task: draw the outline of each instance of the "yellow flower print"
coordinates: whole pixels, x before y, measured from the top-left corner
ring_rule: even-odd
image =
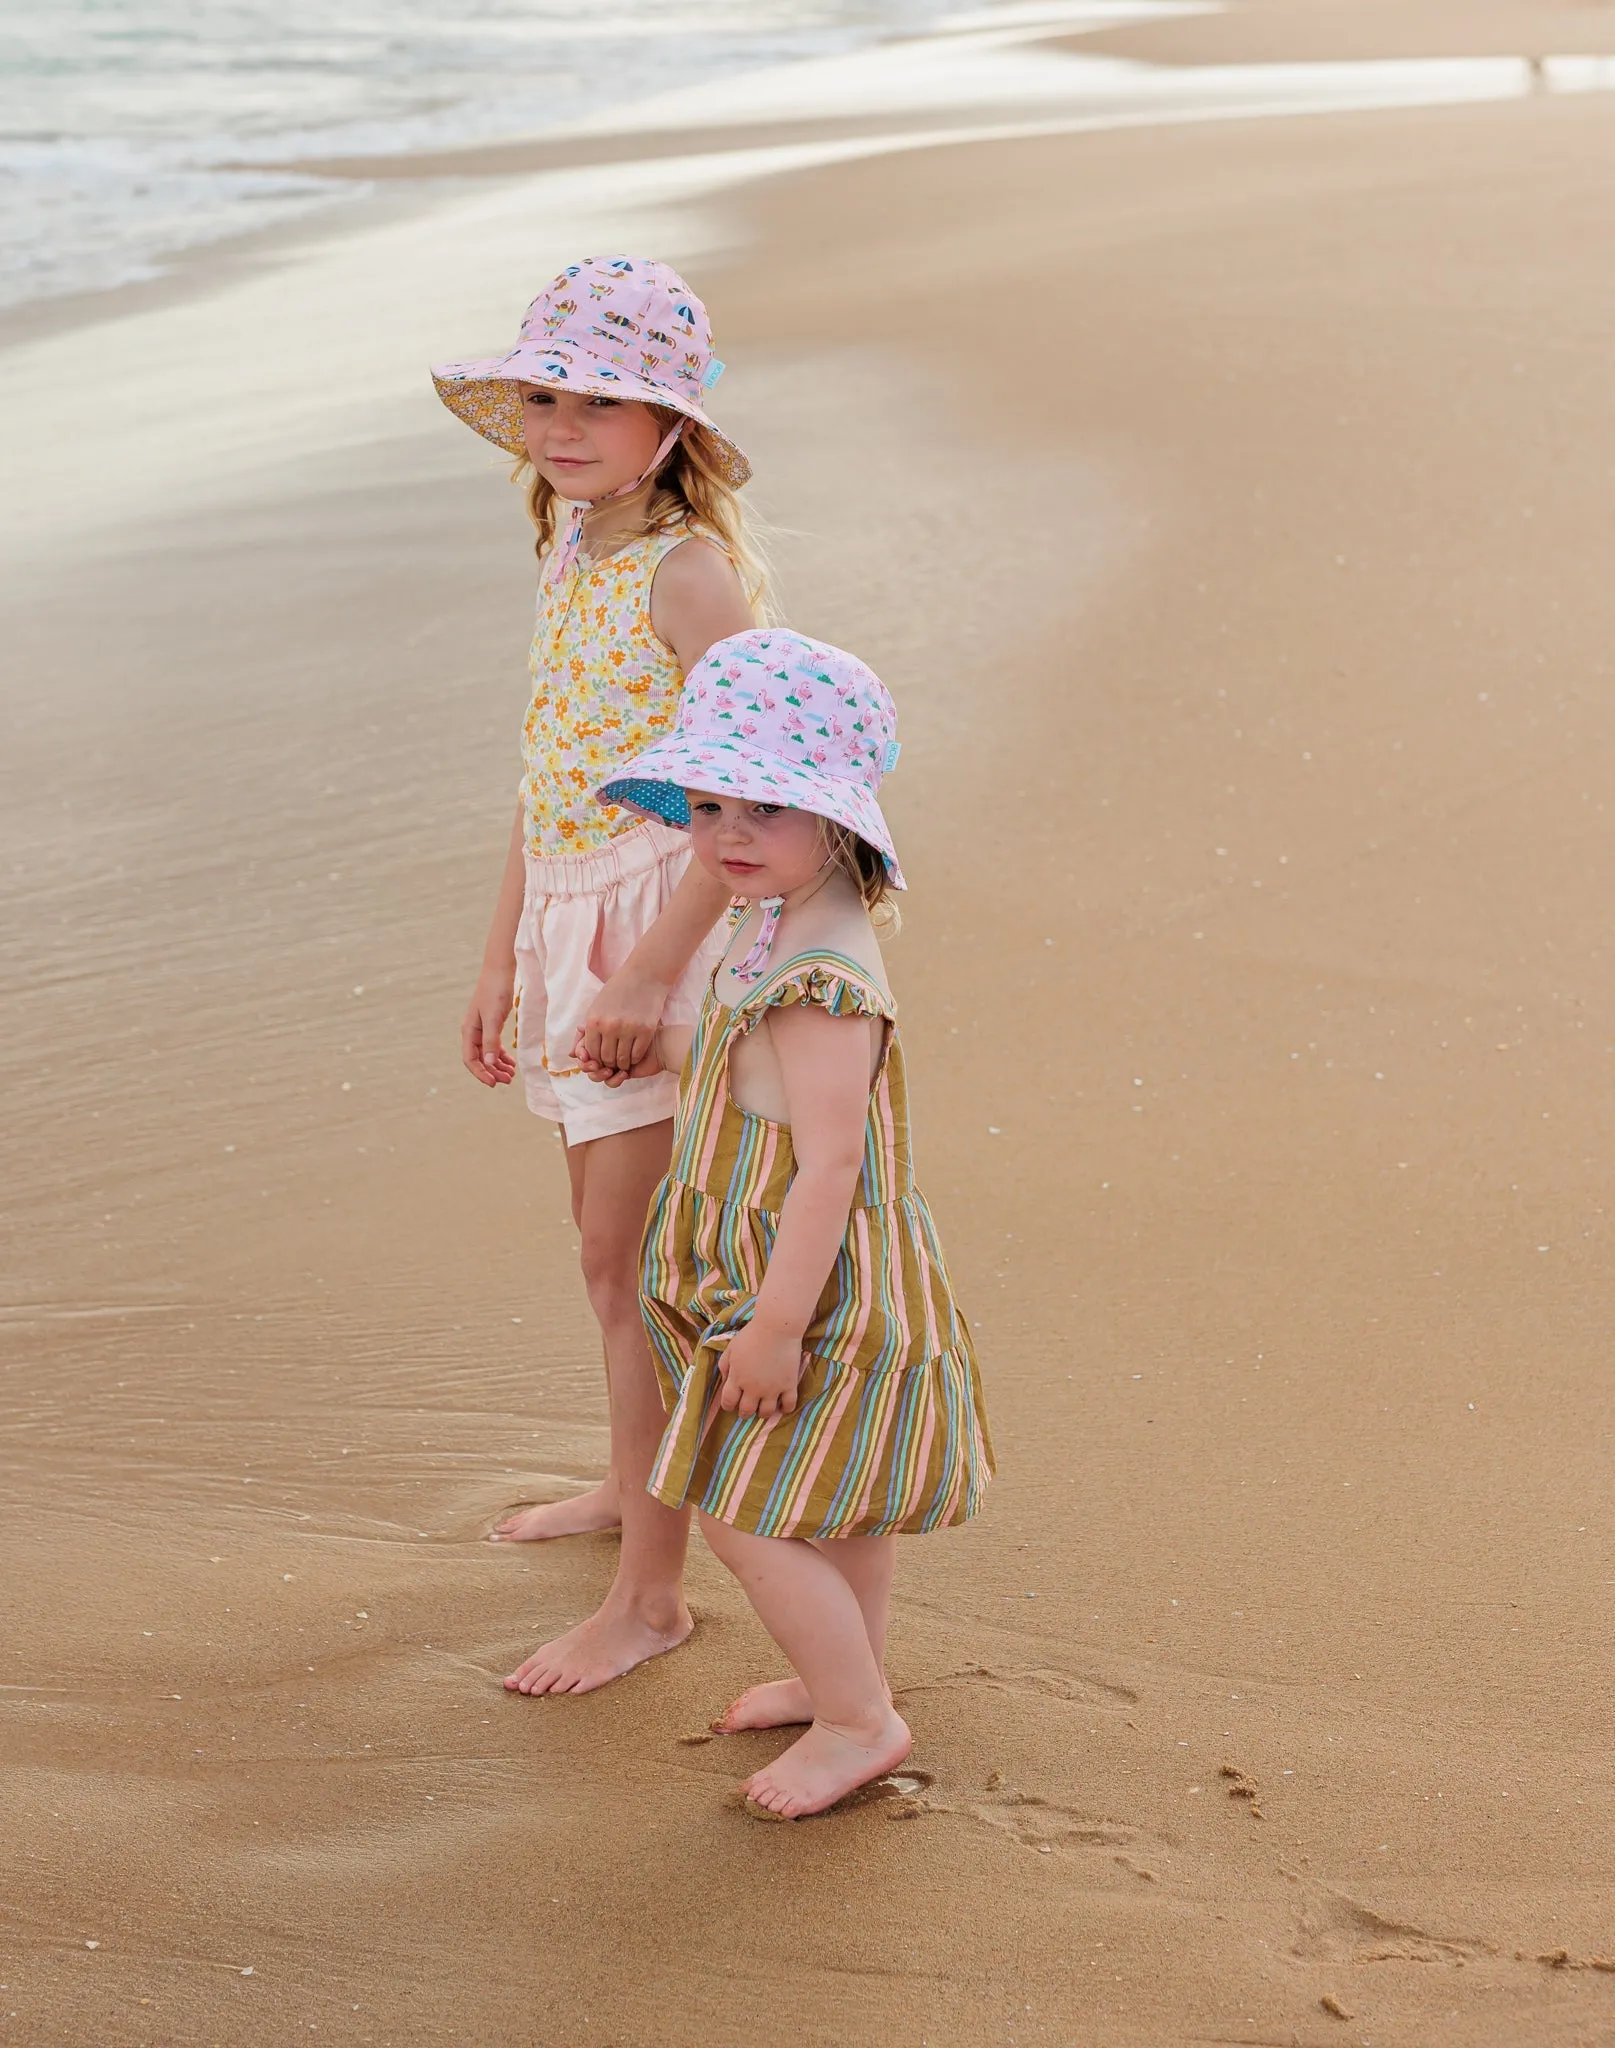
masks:
[[[602,563],[581,565],[557,586],[542,584],[529,664],[533,688],[523,727],[528,850],[535,854],[589,852],[639,823],[636,812],[599,804],[593,793],[617,767],[674,726],[683,677],[675,655],[655,633],[650,617],[650,590],[659,561],[691,531],[689,527],[640,537]]]

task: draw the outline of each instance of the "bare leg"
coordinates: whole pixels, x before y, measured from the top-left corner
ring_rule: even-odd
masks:
[[[589,1691],[684,1641],[693,1625],[681,1588],[689,1513],[666,1508],[645,1490],[666,1419],[646,1337],[639,1301],[639,1248],[649,1201],[670,1157],[671,1122],[665,1121],[568,1149],[582,1154],[580,1216],[584,1278],[606,1345],[613,1468],[620,1491],[622,1554],[613,1586],[596,1614],[535,1652],[504,1681],[507,1689],[527,1693]]]
[[[882,1537],[810,1538],[813,1547],[841,1572],[857,1600],[876,1667],[883,1669],[895,1556],[895,1541]],[[711,1725],[714,1732],[725,1733],[809,1723],[814,1713],[804,1681],[795,1676],[750,1687]]]
[[[529,1542],[612,1529],[620,1526],[619,1489],[615,1470],[610,1468],[601,1484],[559,1502],[546,1503],[517,1510],[500,1522],[488,1539],[493,1542]],[[585,1145],[566,1149],[574,1221],[582,1231]],[[609,1358],[606,1365],[609,1390]]]
[[[488,1540],[492,1542],[532,1542],[617,1529],[621,1526],[620,1493],[614,1464],[600,1483],[580,1493],[560,1500],[517,1509],[496,1525]],[[610,1374],[607,1360],[607,1382],[609,1395]]]
[[[814,1712],[813,1724],[783,1755],[745,1781],[743,1789],[753,1803],[786,1819],[824,1811],[852,1791],[895,1768],[909,1753],[911,1733],[890,1703],[857,1597],[844,1574],[811,1542],[754,1536],[704,1515],[701,1523],[713,1550],[740,1581],[752,1605],[805,1684]],[[895,1537],[862,1539],[868,1543],[895,1546]]]

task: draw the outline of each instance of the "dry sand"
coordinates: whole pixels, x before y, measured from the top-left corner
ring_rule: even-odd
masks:
[[[731,194],[697,273],[735,372],[727,415],[756,455],[794,619],[865,651],[899,692],[908,744],[890,804],[914,887],[894,960],[915,1076],[922,1164],[986,1356],[1003,1473],[977,1526],[905,1549],[893,1654],[920,1786],[796,1828],[750,1822],[727,1790],[772,1740],[700,1741],[709,1713],[775,1662],[737,1594],[698,1549],[690,1647],[581,1702],[507,1699],[497,1676],[604,1590],[611,1539],[516,1551],[480,1541],[498,1511],[599,1471],[604,1413],[553,1139],[458,1071],[454,1040],[505,832],[530,581],[520,507],[451,421],[293,462],[187,518],[116,494],[99,537],[45,550],[6,598],[0,868],[4,892],[6,1617],[2,2039],[86,2043],[960,2044],[1588,2044],[1615,2039],[1607,1695],[1612,1544],[1605,1197],[1615,972],[1603,925],[1615,870],[1610,578],[1615,135],[1597,100],[1041,139],[829,167]],[[114,348],[104,388],[29,386],[31,408],[99,406],[111,444],[125,431]],[[442,305],[443,350],[474,341]]]

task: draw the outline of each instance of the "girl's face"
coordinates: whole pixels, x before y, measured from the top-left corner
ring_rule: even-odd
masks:
[[[634,482],[649,465],[664,434],[647,404],[592,396],[523,384],[524,443],[536,469],[560,496],[570,500],[596,501]]]
[[[811,812],[727,796],[718,796],[688,789],[693,855],[710,874],[725,881],[734,895],[750,900],[790,893],[814,879],[826,862],[826,851],[819,818]]]

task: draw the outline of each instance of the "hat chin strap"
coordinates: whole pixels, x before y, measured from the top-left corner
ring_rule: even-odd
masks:
[[[562,500],[570,507],[566,530],[553,542],[547,570],[547,581],[559,582],[567,575],[577,560],[587,514],[595,505],[632,495],[655,476],[682,435],[688,422],[681,418],[663,439],[646,469],[635,479],[596,500]]]
[[[758,934],[744,958],[730,969],[736,981],[751,983],[761,978],[767,967],[777,929],[785,902],[785,896],[781,894],[755,899],[762,914]],[[833,863],[834,855],[828,855],[815,873],[821,876]]]
[[[750,983],[760,978],[766,969],[785,899],[782,894],[757,899],[761,920],[757,937],[744,958],[732,967],[731,971],[737,982]]]

